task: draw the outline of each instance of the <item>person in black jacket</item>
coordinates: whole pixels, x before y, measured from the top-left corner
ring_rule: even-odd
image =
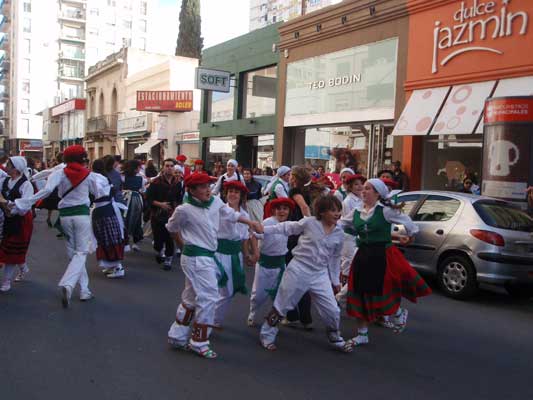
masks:
[[[152,181],[147,191],[147,199],[151,209],[151,224],[153,233],[154,247],[157,253],[156,259],[159,264],[163,261],[163,269],[170,270],[172,266],[172,261],[175,250],[174,242],[165,226],[176,207],[182,203],[184,191],[182,180],[174,174],[175,160],[166,158],[160,175]],[[164,248],[164,257],[163,254],[163,246]]]

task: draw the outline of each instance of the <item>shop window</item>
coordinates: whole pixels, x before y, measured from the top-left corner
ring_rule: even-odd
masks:
[[[445,190],[456,191],[461,189],[463,179],[468,176],[473,182],[476,188],[481,185],[480,181],[482,162],[482,135],[448,135],[446,136],[437,136],[424,138],[422,189],[429,190]]]
[[[440,222],[447,221],[453,218],[460,206],[460,201],[446,196],[440,196],[434,195],[428,197],[414,216],[413,220],[421,222]]]
[[[235,86],[236,82],[234,77],[231,77],[230,82],[230,90],[228,93],[218,92],[211,92],[210,107],[210,122],[214,122],[223,121],[233,120],[234,116],[234,108]]]
[[[244,108],[243,115],[247,118],[251,118],[269,115],[274,115],[276,110],[277,78],[277,66],[272,66],[258,70],[244,73],[244,82],[243,86],[244,94]]]
[[[227,161],[233,157],[234,150],[236,146],[236,139],[229,137],[219,137],[215,138],[207,138],[207,167],[212,171],[214,175],[225,172],[225,168]]]

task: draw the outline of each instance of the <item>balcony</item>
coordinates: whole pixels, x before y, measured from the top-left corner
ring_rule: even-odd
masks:
[[[2,50],[6,52],[7,53],[9,53],[9,39],[6,33],[0,38],[0,50]]]
[[[65,20],[68,21],[81,22],[85,22],[86,18],[86,14],[84,10],[65,9],[65,10],[59,12],[59,19]]]
[[[0,62],[0,70],[3,74],[7,74],[9,72],[10,68],[10,63],[7,59],[3,58]]]
[[[112,135],[116,135],[117,131],[117,125],[118,115],[105,115],[99,117],[89,118],[87,121],[87,138],[93,138],[99,136]]]
[[[60,66],[59,71],[59,77],[61,80],[82,81],[84,78],[84,73],[83,68],[79,66],[75,66],[65,65],[64,64]]]
[[[2,17],[2,21],[0,21],[0,32],[6,33],[8,32],[10,28],[11,22],[8,17],[7,18],[4,14]]]
[[[10,117],[8,117],[8,113],[5,108],[4,110],[0,110],[0,120],[6,120]]]
[[[59,1],[64,4],[68,4],[85,5],[86,4],[86,0],[61,0]]]
[[[74,51],[70,50],[61,50],[59,53],[59,58],[62,59],[67,60],[84,61],[85,59],[85,55],[84,51],[80,50],[79,51],[75,50]]]
[[[2,0],[0,6],[0,13],[3,15],[9,15],[11,6],[11,0]]]
[[[60,39],[66,41],[85,42],[85,35],[83,31],[76,32],[68,30],[62,30],[60,33]]]

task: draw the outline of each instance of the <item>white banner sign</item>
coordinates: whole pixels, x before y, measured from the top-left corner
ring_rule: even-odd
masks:
[[[196,80],[195,89],[208,90],[227,93],[230,92],[230,79],[231,75],[230,72],[211,69],[203,68],[200,67],[196,69]]]

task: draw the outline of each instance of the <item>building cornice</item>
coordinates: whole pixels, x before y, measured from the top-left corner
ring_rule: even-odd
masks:
[[[408,16],[407,0],[356,0],[354,1],[346,1],[341,3],[292,20],[280,26],[279,30],[281,38],[279,46],[280,50],[290,49],[360,30],[366,28],[385,23]]]

